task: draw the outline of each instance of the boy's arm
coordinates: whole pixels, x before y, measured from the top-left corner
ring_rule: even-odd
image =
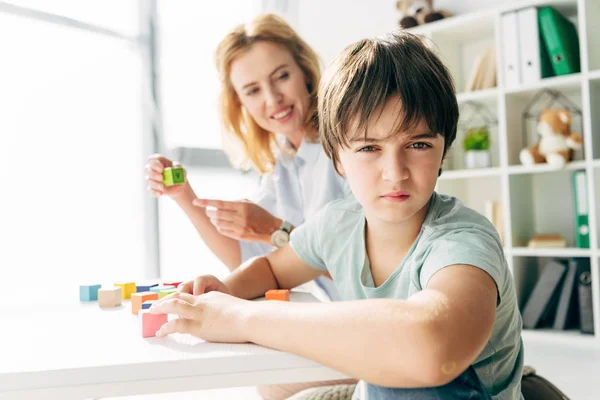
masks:
[[[236,269],[223,281],[234,296],[246,299],[250,299],[263,296],[267,290],[274,289],[290,289],[312,280],[321,275],[323,272],[313,268],[304,262],[296,253],[290,245],[288,245],[265,256],[251,259],[241,265]]]
[[[481,269],[464,265],[453,265],[440,270],[431,278],[427,288],[406,300],[382,299],[324,303],[310,303],[261,302],[252,305],[246,328],[252,342],[309,358],[351,376],[379,385],[393,387],[429,387],[442,385],[453,380],[473,362],[483,349],[491,334],[494,321],[497,294],[494,280]]]

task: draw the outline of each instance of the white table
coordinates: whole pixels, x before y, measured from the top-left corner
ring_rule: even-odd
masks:
[[[189,335],[175,334],[165,338],[142,338],[138,318],[131,314],[129,301],[115,309],[100,309],[96,303],[78,304],[51,309],[45,306],[41,300],[39,308],[0,310],[0,399],[80,399],[196,390],[217,388],[338,379],[345,379],[345,375],[304,358],[251,344],[221,344],[204,342]],[[291,301],[317,301],[310,293],[292,292]]]

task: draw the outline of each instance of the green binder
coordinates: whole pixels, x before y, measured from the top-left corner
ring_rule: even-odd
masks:
[[[576,246],[579,248],[590,248],[590,241],[588,215],[588,205],[586,175],[586,170],[578,170],[573,173],[573,187],[575,210],[575,230]]]
[[[577,31],[575,25],[552,7],[547,6],[538,9],[539,28],[549,55],[554,72],[556,76],[576,73],[580,72],[579,41]]]

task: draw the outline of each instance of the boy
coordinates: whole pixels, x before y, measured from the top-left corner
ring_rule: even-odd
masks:
[[[339,173],[345,175],[354,195],[331,203],[291,234],[291,244],[264,257],[253,259],[233,272],[223,283],[207,275],[180,286],[180,292],[153,305],[153,312],[176,313],[184,318],[167,323],[158,335],[184,331],[210,341],[251,342],[304,356],[366,382],[362,387],[367,399],[418,398],[521,399],[520,384],[523,362],[520,316],[514,288],[497,232],[484,217],[463,206],[458,200],[433,192],[446,153],[455,138],[458,110],[451,75],[432,51],[415,35],[399,32],[378,39],[362,40],[348,47],[329,68],[322,80],[319,97],[320,132],[325,150]],[[344,301],[331,303],[248,302],[273,288],[293,288],[318,276],[324,271],[329,271]]]

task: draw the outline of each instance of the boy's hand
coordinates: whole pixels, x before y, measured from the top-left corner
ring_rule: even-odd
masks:
[[[189,185],[186,178],[185,183],[171,186],[168,187],[163,184],[163,169],[171,167],[181,167],[180,163],[174,162],[158,154],[154,154],[148,158],[148,162],[145,168],[145,177],[147,184],[147,188],[153,196],[158,197],[166,195],[174,199],[175,198],[182,194]],[[184,168],[184,180],[186,177],[186,172]]]
[[[229,295],[233,295],[232,294],[228,287],[221,281],[213,275],[203,275],[199,276],[193,280],[187,281],[183,283],[178,286],[178,292],[198,296],[212,291],[221,292]]]
[[[196,199],[192,202],[196,206],[206,208],[206,214],[219,233],[237,240],[241,240],[271,244],[271,234],[281,226],[282,220],[275,217],[261,207],[249,201],[240,201],[234,202],[218,200]]]
[[[207,341],[216,342],[243,343],[249,341],[247,331],[244,327],[246,319],[252,307],[252,302],[234,297],[224,293],[213,291],[199,296],[195,296],[185,293],[177,292],[167,296],[153,304],[149,311],[154,314],[173,314],[180,317],[165,323],[155,335],[161,337],[173,333],[186,333]]]

